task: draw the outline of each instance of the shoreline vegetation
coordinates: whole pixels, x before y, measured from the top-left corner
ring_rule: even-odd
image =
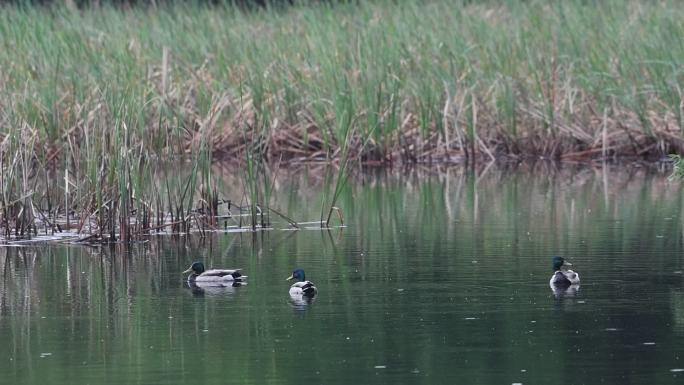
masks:
[[[253,230],[269,225],[264,215],[281,215],[294,227],[297,223],[271,206],[270,190],[279,167],[298,162],[331,162],[336,165],[325,177],[329,187],[321,202],[321,222],[328,226],[351,164],[476,163],[497,160],[575,160],[632,158],[656,160],[682,151],[684,60],[684,4],[676,1],[539,1],[508,0],[476,2],[379,0],[374,2],[304,3],[284,7],[243,9],[228,5],[170,4],[153,7],[114,7],[106,5],[78,10],[65,7],[0,6],[0,146],[1,188],[0,225],[5,239],[37,233],[36,223],[55,232],[58,217],[69,228],[95,234],[102,240],[128,240],[141,233],[166,228],[187,232],[193,222],[200,228],[215,227],[219,206],[224,204],[211,175],[211,163],[225,161],[240,165],[244,195],[232,199],[248,217]],[[164,165],[178,161],[191,171],[185,180]]]
[[[349,143],[353,159],[384,163],[443,161],[458,162],[477,157],[575,159],[607,157],[659,158],[682,150],[684,62],[684,3],[673,1],[489,1],[466,5],[446,0],[393,2],[382,1],[347,4],[314,4],[246,11],[230,6],[172,5],[118,9],[110,6],[73,11],[65,7],[18,7],[5,5],[0,8],[0,107],[3,140],[34,139],[36,155],[62,163],[76,150],[126,129],[131,147],[142,146],[147,154],[162,157],[190,153],[205,143],[214,159],[238,159],[248,150],[274,161],[339,159],[343,143]]]

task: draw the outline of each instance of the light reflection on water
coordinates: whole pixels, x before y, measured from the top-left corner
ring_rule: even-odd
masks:
[[[339,203],[350,226],[326,231],[285,231],[197,236],[162,236],[129,248],[50,246],[0,249],[0,337],[8,347],[0,352],[0,366],[5,380],[15,383],[112,383],[353,383],[525,383],[566,384],[679,383],[684,362],[684,270],[682,258],[682,202],[679,184],[667,183],[666,174],[631,168],[624,172],[585,168],[553,170],[492,170],[474,175],[459,169],[442,172],[376,173],[355,177]],[[290,217],[311,219],[320,214],[317,177],[301,173],[283,176],[276,190],[276,199]],[[245,287],[190,288],[179,273],[197,258],[214,267],[241,267],[249,277]],[[555,293],[549,286],[552,254],[567,256],[582,276],[581,287]],[[286,279],[294,267],[304,267],[321,292],[311,304],[290,299]]]

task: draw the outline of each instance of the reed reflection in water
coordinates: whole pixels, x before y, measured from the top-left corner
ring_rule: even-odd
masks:
[[[682,202],[680,184],[666,181],[667,172],[640,167],[619,171],[608,168],[555,168],[542,169],[413,169],[407,172],[377,171],[354,176],[339,199],[349,226],[330,230],[275,231],[152,236],[147,243],[94,248],[64,245],[0,248],[0,337],[8,347],[0,352],[0,369],[13,384],[49,381],[55,383],[226,383],[347,383],[351,382],[432,383],[677,383],[684,343],[684,264],[682,258]],[[274,201],[291,217],[313,219],[320,215],[321,180],[316,168],[283,172],[274,187]],[[203,260],[208,267],[244,268],[249,277],[247,286],[212,290],[189,288],[180,273],[194,260]],[[556,294],[547,286],[553,253],[570,257],[583,277],[580,289]],[[321,291],[312,304],[292,303],[285,278],[296,266],[303,266]],[[230,194],[231,176],[225,176],[223,193]]]

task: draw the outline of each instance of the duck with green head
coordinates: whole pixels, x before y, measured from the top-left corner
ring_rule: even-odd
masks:
[[[236,282],[242,282],[248,277],[241,274],[239,269],[217,269],[205,270],[204,264],[200,261],[196,261],[186,270],[182,274],[190,273],[188,280],[189,283],[201,283],[222,285],[235,283]]]
[[[572,264],[567,261],[563,258],[555,255],[552,259],[552,264],[554,273],[550,280],[550,286],[566,286],[579,284],[580,280],[578,273],[577,273],[572,270],[563,270],[562,267],[565,266],[572,266]]]
[[[296,280],[296,282],[291,285],[289,292],[290,296],[301,296],[312,297],[317,294],[317,289],[311,281],[307,281],[305,277],[305,273],[303,269],[298,268],[293,271],[291,276],[286,279],[289,280]]]

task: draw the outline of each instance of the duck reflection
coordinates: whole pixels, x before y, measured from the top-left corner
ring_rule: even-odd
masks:
[[[295,313],[304,314],[308,310],[309,306],[315,302],[315,297],[308,296],[300,294],[290,294],[290,300],[289,302],[293,309]]]
[[[247,285],[247,282],[240,282],[236,281],[224,283],[220,283],[213,282],[209,283],[197,282],[186,281],[187,286],[191,289],[192,294],[195,296],[203,296],[207,295],[214,296],[228,295],[233,294],[237,291],[236,288]]]
[[[552,290],[553,294],[556,299],[569,298],[575,297],[578,293],[580,288],[580,284],[564,285],[555,284],[549,283]]]

